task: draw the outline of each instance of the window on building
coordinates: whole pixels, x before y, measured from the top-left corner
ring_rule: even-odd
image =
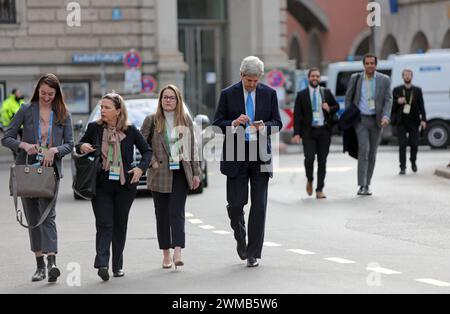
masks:
[[[12,24],[16,23],[16,9],[15,0],[0,0],[0,24]]]

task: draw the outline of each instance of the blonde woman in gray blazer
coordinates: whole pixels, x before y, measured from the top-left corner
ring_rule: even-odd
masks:
[[[148,180],[148,187],[152,192],[155,208],[159,246],[163,253],[163,260],[162,267],[169,270],[174,263],[176,268],[184,265],[181,256],[181,250],[185,248],[185,206],[188,189],[195,190],[200,186],[200,169],[197,154],[197,148],[195,143],[193,123],[189,115],[185,113],[181,93],[176,86],[168,85],[160,93],[157,112],[145,119],[141,129],[143,136],[147,139],[153,150],[153,156],[147,176]],[[173,259],[171,259],[170,249],[174,249]]]

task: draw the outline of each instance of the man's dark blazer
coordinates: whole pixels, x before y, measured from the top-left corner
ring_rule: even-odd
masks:
[[[413,85],[411,91],[413,94],[413,99],[411,107],[410,117],[411,117],[410,121],[413,125],[418,127],[422,121],[426,122],[427,120],[422,91],[421,88]],[[404,85],[400,85],[393,89],[393,98],[392,121],[392,125],[400,125],[402,122],[402,114],[404,106],[398,103],[398,99],[403,96]]]
[[[358,159],[358,150],[359,148],[358,141],[355,129],[356,124],[361,121],[361,116],[359,108],[356,105],[352,104],[341,116],[339,120],[339,128],[343,133],[343,153],[348,152],[351,157]]]
[[[134,146],[136,146],[142,156],[139,165],[136,166],[143,171],[145,175],[149,166],[152,156],[152,151],[149,145],[140,132],[135,126],[132,125],[124,132],[126,136],[120,143],[124,170],[126,178],[126,187],[131,188],[135,187],[139,183],[132,184],[130,183],[132,176],[128,172],[133,168],[134,154]],[[87,130],[76,147],[77,152],[80,153],[81,146],[85,143],[91,144],[92,146],[101,145],[104,130],[104,126],[97,123],[97,122],[93,122],[88,125]],[[102,149],[99,147],[94,147],[97,149]]]
[[[304,137],[309,137],[312,127],[313,117],[312,102],[309,91],[309,88],[306,88],[298,93],[296,98],[294,112],[294,135],[299,135],[303,138]],[[328,103],[330,109],[329,113],[323,110],[325,121],[325,125],[331,132],[333,125],[332,126],[333,117],[339,109],[339,105],[335,98],[329,89],[325,89],[321,87],[322,93],[321,91],[322,98],[325,98],[324,102]]]
[[[243,114],[246,115],[243,86],[242,82],[240,82],[222,91],[214,119],[213,125],[220,127],[222,131],[226,135],[223,147],[223,156],[220,167],[223,174],[232,178],[237,176],[242,162],[236,161],[236,153],[232,161],[226,159],[227,155],[226,153],[227,147],[227,137],[233,136],[235,145],[234,144],[235,154],[237,150],[237,142],[238,138],[236,134],[231,135],[231,130],[232,122],[238,118]],[[268,135],[281,131],[282,127],[282,123],[279,111],[277,95],[275,90],[261,83],[257,85],[255,100],[255,121],[262,120],[266,126],[266,130]],[[270,176],[272,176],[272,167],[271,160],[267,161],[265,160],[260,163],[266,165]],[[268,137],[266,151],[265,153],[271,156],[271,143],[269,135]],[[258,140],[259,152],[263,149]]]

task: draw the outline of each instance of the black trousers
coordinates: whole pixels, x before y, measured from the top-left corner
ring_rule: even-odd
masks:
[[[265,172],[261,172],[260,162],[242,162],[238,176],[234,178],[227,177],[227,198],[228,204],[227,208],[231,226],[234,231],[234,236],[237,241],[245,240],[246,236],[246,232],[244,206],[248,204],[249,184],[250,181],[251,204],[248,223],[248,238],[247,257],[261,258],[262,251],[264,240],[267,203],[269,174]]]
[[[173,178],[172,193],[166,193],[152,192],[155,208],[155,212],[157,224],[157,232],[159,245],[160,249],[165,250],[177,247],[185,248],[185,207],[188,191],[188,187],[183,167],[182,169],[173,172]]]
[[[123,253],[126,241],[127,229],[129,213],[137,192],[137,188],[130,188],[123,186],[117,181],[112,181],[108,179],[107,173],[104,173],[104,179],[98,187],[96,197],[92,200],[92,204],[96,220],[96,255],[94,267],[97,268],[109,266],[111,243],[113,256],[112,261],[112,267],[114,273],[123,268]]]
[[[325,127],[321,128],[312,128],[310,134],[303,138],[303,143],[305,159],[304,163],[305,167],[306,175],[309,183],[314,181],[314,164],[316,155],[317,155],[318,167],[318,174],[317,172],[318,179],[316,192],[323,191],[324,186],[325,186],[326,168],[327,159],[329,152],[331,141],[331,134],[329,130]]]
[[[397,126],[397,132],[399,144],[399,150],[400,168],[404,170],[406,167],[406,153],[408,142],[411,148],[410,159],[411,163],[415,164],[417,159],[418,150],[419,142],[419,127],[412,124],[404,123],[406,124],[401,124]]]

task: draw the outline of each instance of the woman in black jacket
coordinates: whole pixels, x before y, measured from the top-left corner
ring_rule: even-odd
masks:
[[[114,277],[123,277],[123,251],[125,245],[129,212],[136,195],[139,179],[148,168],[152,155],[151,149],[144,138],[136,127],[129,124],[127,110],[123,98],[115,93],[109,93],[101,98],[101,119],[88,125],[87,130],[77,147],[79,153],[92,153],[97,149],[101,149],[101,160],[102,170],[97,183],[96,197],[92,200],[92,204],[96,220],[97,233],[96,238],[96,255],[94,267],[98,269],[98,275],[105,281],[109,281],[109,271],[110,247],[112,242],[112,269]],[[135,145],[143,157],[138,166],[132,169],[132,165]],[[99,147],[94,147],[98,143]]]

